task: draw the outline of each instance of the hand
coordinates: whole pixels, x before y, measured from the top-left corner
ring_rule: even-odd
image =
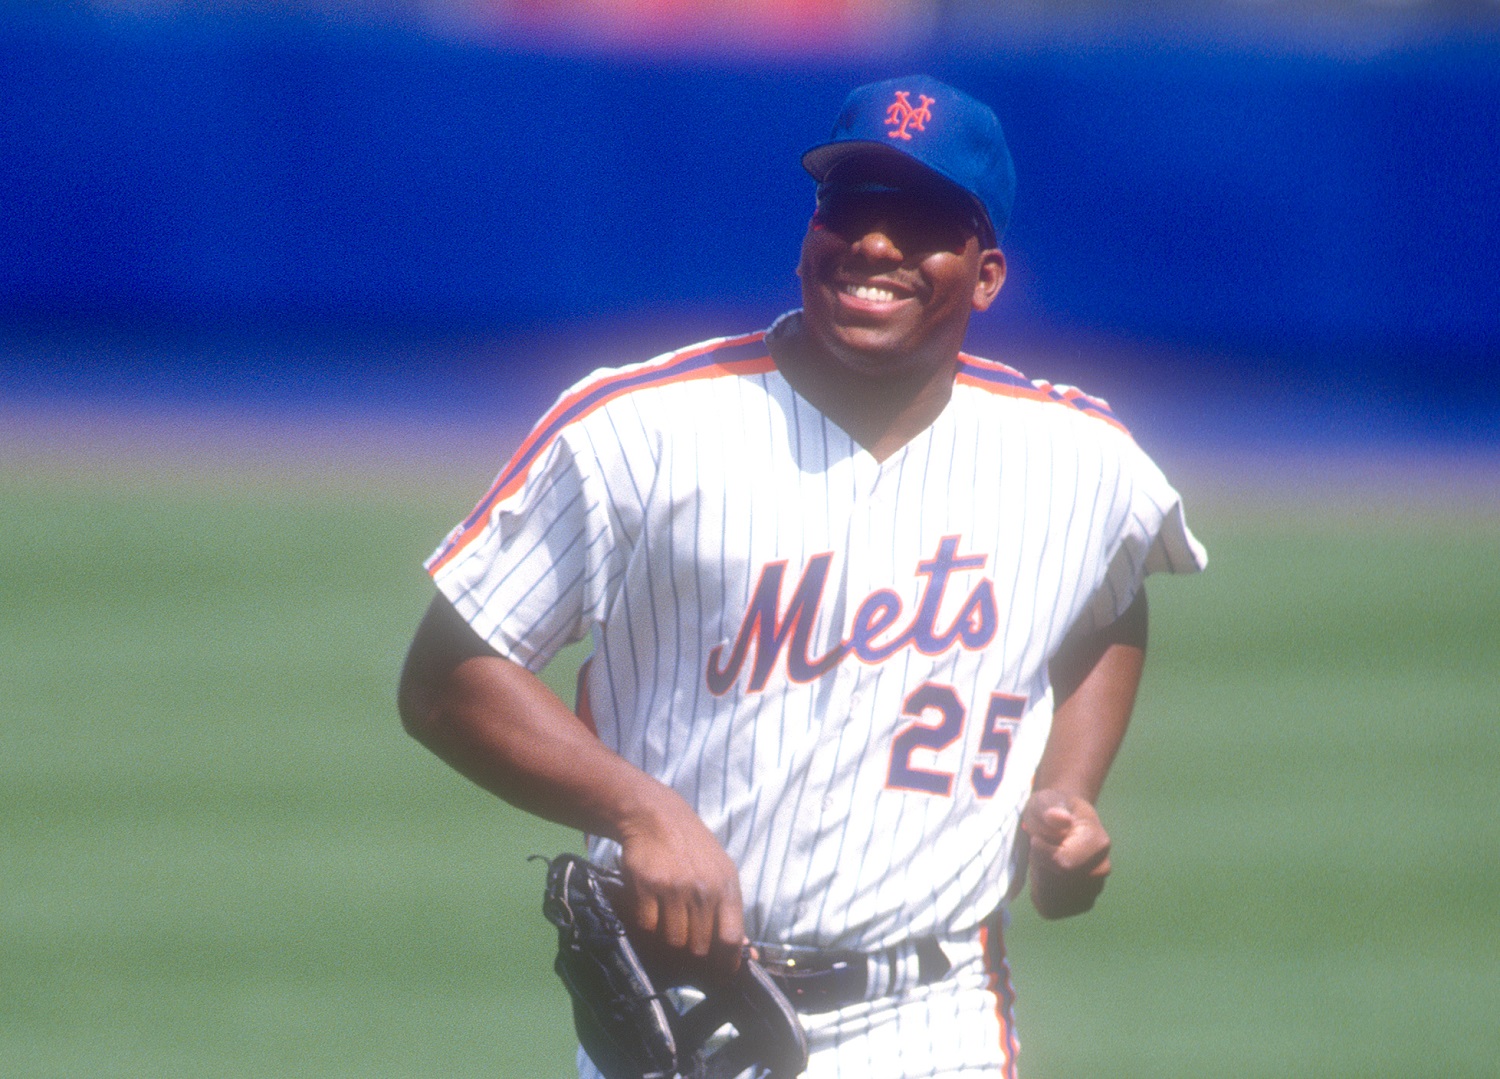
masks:
[[[621,828],[621,871],[625,884],[627,906],[637,928],[674,950],[685,950],[727,975],[737,969],[745,940],[738,870],[717,840],[688,805],[673,792],[666,790],[642,820]]]
[[[1021,826],[1030,838],[1029,866],[1033,904],[1044,919],[1059,919],[1089,911],[1102,890],[1110,870],[1110,839],[1092,805],[1084,799],[1051,789],[1044,789],[1033,793],[1022,814]]]

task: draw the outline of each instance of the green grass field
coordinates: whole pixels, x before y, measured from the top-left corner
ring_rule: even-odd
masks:
[[[574,845],[573,835],[529,820],[465,784],[405,737],[394,716],[393,689],[404,646],[430,591],[416,564],[477,492],[375,482],[278,486],[268,477],[156,481],[119,472],[40,477],[0,471],[3,690],[0,694],[0,1075],[19,1077],[567,1077],[572,1033],[550,967],[551,935],[538,910],[542,871],[525,857]],[[1208,574],[1153,587],[1153,653],[1134,728],[1102,804],[1117,841],[1116,873],[1098,911],[1069,923],[1045,924],[1021,909],[1009,937],[1028,1077],[1476,1077],[1500,1074],[1500,517],[1492,513],[1402,514],[1380,505],[1319,511],[1304,503],[1274,516],[1219,498],[1193,517],[1214,558]]]

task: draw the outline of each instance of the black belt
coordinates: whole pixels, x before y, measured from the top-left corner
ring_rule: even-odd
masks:
[[[798,1011],[813,1013],[832,1011],[856,1003],[889,995],[913,985],[928,985],[940,979],[951,969],[951,963],[936,938],[929,937],[873,954],[848,951],[804,951],[767,945],[757,946],[761,965]],[[901,958],[914,953],[916,960],[916,980],[903,986]]]

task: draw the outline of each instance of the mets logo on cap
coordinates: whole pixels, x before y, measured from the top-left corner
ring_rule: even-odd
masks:
[[[926,122],[932,118],[930,108],[935,99],[924,94],[919,94],[919,104],[914,108],[910,102],[909,91],[897,90],[894,94],[895,100],[886,110],[886,125],[895,129],[888,132],[888,137],[910,141],[912,137],[908,130],[909,126],[923,132]]]

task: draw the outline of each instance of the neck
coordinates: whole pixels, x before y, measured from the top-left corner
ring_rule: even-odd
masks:
[[[795,332],[768,337],[771,354],[783,376],[802,397],[854,438],[856,442],[878,461],[885,461],[933,423],[950,400],[957,363],[957,354],[938,363],[897,375],[875,376],[856,373],[827,353],[799,326]]]

